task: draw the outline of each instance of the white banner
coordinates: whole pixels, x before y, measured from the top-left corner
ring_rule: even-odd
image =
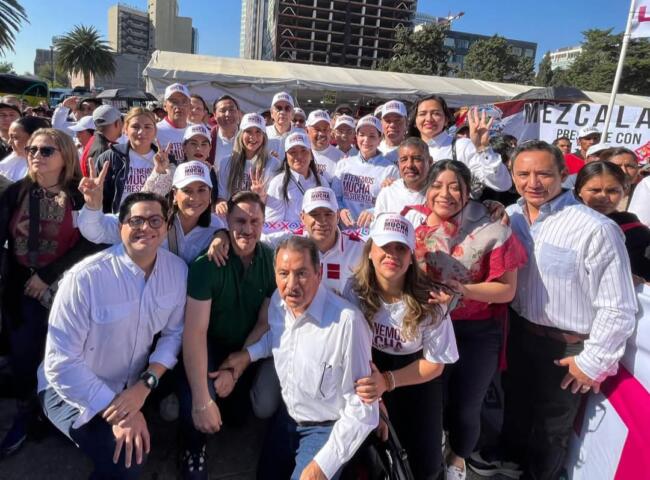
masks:
[[[637,38],[650,37],[650,1],[646,0],[637,0],[631,28],[631,38]]]
[[[601,394],[589,396],[584,409],[580,417],[570,449],[567,465],[570,477],[574,480],[633,480],[650,479],[650,286],[645,285],[637,296],[639,304],[638,322],[636,331],[628,341],[625,355],[621,362],[617,375],[603,382]]]

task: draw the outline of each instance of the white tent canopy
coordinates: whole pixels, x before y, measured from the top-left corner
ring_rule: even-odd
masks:
[[[221,95],[228,94],[238,99],[244,111],[256,111],[269,108],[273,94],[282,90],[290,92],[301,107],[318,106],[324,96],[329,97],[332,103],[360,103],[370,99],[400,99],[412,101],[429,94],[438,94],[443,96],[451,107],[497,102],[507,100],[534,87],[530,86],[466,79],[398,73],[282,62],[277,62],[205,56],[162,51],[155,51],[143,74],[146,78],[147,90],[162,99],[165,87],[176,82],[186,83],[192,92],[200,95],[210,104]],[[627,106],[650,107],[650,98],[631,95],[617,95],[617,104]],[[585,92],[595,103],[608,104],[609,93]]]

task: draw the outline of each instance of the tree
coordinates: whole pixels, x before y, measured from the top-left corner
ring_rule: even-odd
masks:
[[[529,85],[533,84],[535,80],[534,61],[533,57],[518,57],[514,70],[507,80],[514,83]]]
[[[0,62],[0,73],[7,73],[14,74],[16,73],[14,69],[13,64],[9,62]]]
[[[517,58],[511,53],[510,48],[505,38],[495,35],[488,39],[477,41],[471,45],[468,53],[465,58],[463,69],[460,75],[460,77],[478,79],[488,81],[502,82],[515,71],[517,64]]]
[[[538,67],[538,71],[536,76],[535,83],[537,86],[544,87],[551,86],[553,81],[554,72],[551,68],[551,63],[550,54],[547,52],[544,56]]]
[[[14,51],[14,47],[15,35],[21,27],[22,22],[28,22],[27,16],[23,7],[19,4],[17,0],[0,0],[0,55],[5,55],[8,50]]]
[[[69,78],[67,73],[58,66],[55,67],[55,80],[56,81],[52,82],[52,67],[50,63],[47,63],[40,66],[38,70],[34,74],[43,80],[47,81],[49,88],[70,88],[70,83]]]
[[[74,27],[72,31],[57,39],[54,46],[57,54],[57,65],[64,71],[74,75],[81,73],[84,79],[84,88],[90,89],[90,76],[112,76],[115,72],[115,62],[107,41],[102,39],[95,28],[80,25]]]
[[[451,50],[444,46],[444,39],[449,28],[448,25],[427,24],[417,31],[413,31],[399,26],[396,31],[396,42],[393,48],[393,57],[383,61],[377,66],[381,70],[416,74],[445,76],[454,69],[448,64],[451,54]]]

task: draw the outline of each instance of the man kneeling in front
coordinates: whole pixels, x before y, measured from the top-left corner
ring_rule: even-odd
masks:
[[[272,355],[280,382],[284,406],[275,415],[266,438],[258,467],[258,479],[271,479],[316,480],[338,478],[342,467],[353,455],[366,437],[378,424],[378,403],[368,405],[361,402],[354,389],[356,380],[370,374],[371,342],[370,330],[361,313],[343,299],[321,284],[319,251],[314,241],[308,238],[293,236],[283,240],[278,244],[275,254],[275,273],[277,290],[271,299],[268,315],[269,331],[256,343],[230,357],[237,374],[250,363]]]

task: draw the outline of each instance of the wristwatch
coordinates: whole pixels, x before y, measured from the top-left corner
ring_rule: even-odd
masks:
[[[145,385],[149,390],[153,390],[154,389],[158,386],[159,380],[157,376],[152,372],[147,370],[142,373],[139,378],[143,381]]]

